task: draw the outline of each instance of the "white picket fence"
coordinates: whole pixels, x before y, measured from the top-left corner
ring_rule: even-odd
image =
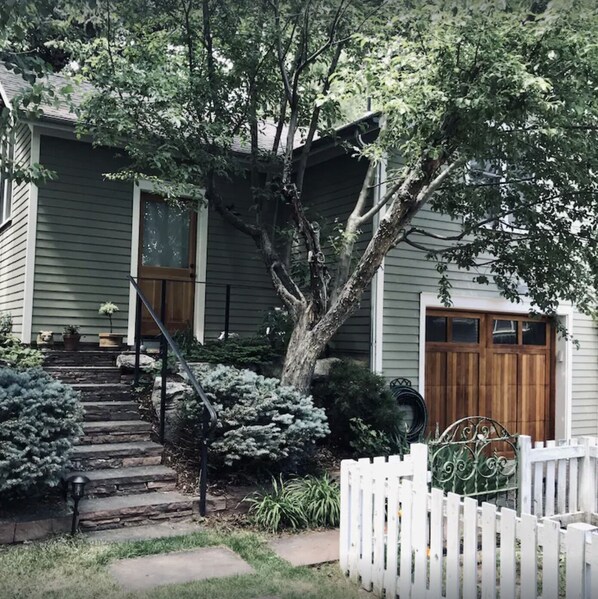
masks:
[[[485,503],[480,508],[475,500],[436,489],[429,492],[426,483],[428,476],[425,468],[427,447],[413,444],[411,454],[402,460],[397,457],[341,462],[340,564],[343,571],[365,588],[387,598],[414,599],[475,599],[548,598],[589,599],[598,595],[598,529],[583,523],[572,524],[564,531],[555,520],[542,520],[531,514],[517,515],[515,511]],[[536,452],[534,465],[542,455]],[[558,507],[558,481],[555,487]]]
[[[589,437],[558,442],[554,441],[536,442],[532,448],[531,437],[521,435],[519,439],[519,513],[533,514],[539,517],[550,517],[557,516],[564,522],[585,518],[597,512],[598,488],[598,439]]]

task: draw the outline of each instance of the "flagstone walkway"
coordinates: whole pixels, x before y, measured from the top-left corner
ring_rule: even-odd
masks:
[[[150,589],[159,586],[184,583],[201,580],[251,574],[255,572],[252,567],[226,546],[200,548],[192,550],[120,560],[110,565],[110,573],[123,588],[133,591]],[[311,532],[284,536],[269,542],[270,549],[280,557],[295,566],[315,565],[338,560],[338,530]]]

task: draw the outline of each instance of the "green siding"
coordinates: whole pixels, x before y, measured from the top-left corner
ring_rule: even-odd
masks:
[[[11,224],[0,232],[0,312],[10,312],[13,318],[13,332],[19,336],[22,330],[26,253],[28,214],[30,191],[30,185],[13,183],[12,194],[12,203]],[[22,125],[17,128],[15,139],[15,159],[25,166],[30,160],[32,134],[30,128],[26,125]]]
[[[98,332],[107,330],[107,321],[97,313],[100,302],[112,300],[121,308],[115,319],[115,331],[126,335],[129,297],[128,275],[130,271],[131,252],[133,184],[110,181],[103,175],[119,168],[119,162],[111,150],[94,148],[86,143],[42,136],[41,161],[57,173],[59,179],[47,183],[39,189],[36,259],[32,333],[34,337],[39,330],[48,329],[60,333],[66,323],[80,324],[85,341],[94,341]],[[206,287],[206,338],[217,337],[224,328],[225,284],[232,284],[230,324],[230,331],[244,335],[256,333],[266,308],[277,303],[271,284],[253,241],[224,223],[218,214],[209,212]],[[247,209],[247,185],[243,180],[224,186],[222,191],[227,203],[233,203],[241,212]]]
[[[121,310],[114,318],[115,332],[126,334],[127,326],[129,287],[127,276],[130,272],[133,184],[107,180],[104,174],[116,171],[120,164],[111,149],[93,148],[90,144],[51,137],[42,136],[40,159],[43,164],[56,172],[58,178],[39,187],[32,332],[34,338],[39,330],[47,329],[60,333],[65,324],[79,324],[85,341],[95,341],[97,333],[107,330],[107,319],[97,313],[101,302],[109,300],[117,304]]]
[[[573,328],[573,337],[579,341],[579,349],[573,348],[573,373],[572,432],[573,436],[590,435],[594,436],[598,435],[598,324],[589,317],[575,313]]]
[[[267,309],[281,304],[273,289],[271,280],[257,248],[253,240],[224,221],[221,216],[210,209],[208,220],[208,242],[206,280],[205,339],[218,337],[225,329],[225,308],[226,284],[231,285],[231,296],[229,326],[229,332],[244,336],[255,335]],[[251,201],[249,190],[249,181],[240,177],[230,182],[220,182],[220,192],[227,205],[234,205],[235,210],[249,220],[254,218],[253,213],[249,212]]]
[[[422,292],[438,294],[438,277],[434,261],[427,261],[424,253],[403,244],[393,249],[385,259],[383,335],[383,373],[387,378],[408,377],[417,388],[420,381],[419,365],[420,313],[420,296]],[[575,313],[572,335],[580,341],[580,350],[573,349],[572,431],[574,435],[598,434],[598,328],[590,319]],[[485,286],[472,282],[473,274],[453,267],[449,271],[453,296],[493,299],[500,297],[497,288],[491,285]],[[460,232],[460,225],[446,216],[424,209],[418,216],[414,223],[434,233],[445,235]]]
[[[342,224],[352,211],[363,183],[367,168],[367,162],[357,160],[345,155],[320,163],[309,168],[305,177],[304,192],[305,203],[322,224],[323,244],[327,261],[333,264],[334,258],[331,249],[324,239],[334,233],[335,220]],[[348,355],[370,360],[371,308],[371,292],[369,286],[363,296],[359,309],[339,330],[330,343],[331,348],[335,354]],[[371,237],[372,226],[370,221],[362,229],[356,248],[356,255],[360,255]]]

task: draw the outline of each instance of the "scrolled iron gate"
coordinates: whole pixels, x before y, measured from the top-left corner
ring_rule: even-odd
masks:
[[[496,503],[516,505],[518,482],[518,436],[510,434],[504,426],[493,419],[479,416],[460,419],[452,424],[440,435],[429,443],[429,459],[432,478],[432,486],[448,491],[475,498],[481,501],[491,500]]]

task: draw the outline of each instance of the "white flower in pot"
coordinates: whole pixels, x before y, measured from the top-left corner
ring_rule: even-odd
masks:
[[[110,324],[110,333],[99,333],[99,343],[100,347],[104,347],[117,348],[121,346],[123,342],[123,335],[113,333],[113,325],[112,318],[115,313],[119,311],[118,306],[112,302],[108,301],[101,304],[98,313],[108,317]]]

